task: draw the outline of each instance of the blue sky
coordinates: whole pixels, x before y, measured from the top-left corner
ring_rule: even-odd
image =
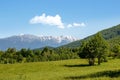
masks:
[[[45,35],[59,36],[64,35],[73,36],[81,39],[93,34],[101,30],[120,24],[120,0],[0,0],[0,38],[6,37],[14,35],[24,34],[43,35],[47,36]]]

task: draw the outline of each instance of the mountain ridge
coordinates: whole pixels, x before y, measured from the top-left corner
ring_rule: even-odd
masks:
[[[4,50],[10,47],[18,49],[24,48],[28,48],[32,49],[44,47],[46,46],[57,47],[71,42],[77,40],[77,39],[71,36],[55,36],[57,37],[51,36],[37,36],[28,34],[24,34],[22,35],[16,35],[5,38],[1,38],[0,41],[0,45],[1,43],[0,48],[2,50]]]

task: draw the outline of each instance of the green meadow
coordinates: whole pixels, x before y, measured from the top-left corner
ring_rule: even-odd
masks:
[[[88,65],[88,61],[84,59],[73,59],[69,60],[54,61],[46,62],[38,62],[28,63],[12,64],[0,64],[0,80],[120,80],[120,60],[118,59],[112,59],[107,62],[105,62],[98,66],[96,62],[96,65],[94,66],[90,66]]]

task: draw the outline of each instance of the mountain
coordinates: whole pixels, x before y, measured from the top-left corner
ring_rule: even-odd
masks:
[[[110,43],[110,45],[118,44],[119,43],[120,45],[120,24],[115,26],[114,26],[110,28],[102,30],[103,31],[99,31],[102,35],[104,38],[105,39]],[[62,46],[60,47],[67,47],[72,48],[79,47],[82,41],[86,40],[95,35],[96,34],[89,36],[83,39],[72,42]]]
[[[32,49],[39,48],[47,46],[57,47],[63,45],[64,45],[77,40],[76,38],[69,36],[60,36],[56,37],[50,36],[33,36],[35,35],[23,34],[25,35],[21,35],[13,36],[9,37],[0,39],[0,49],[3,50],[4,50],[10,47],[18,49],[24,48],[28,48]]]

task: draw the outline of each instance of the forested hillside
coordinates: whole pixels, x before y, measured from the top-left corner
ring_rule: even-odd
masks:
[[[118,36],[116,37],[108,40],[108,41],[111,45],[118,44],[120,44],[120,36]]]
[[[112,27],[111,28],[100,31],[105,39],[107,40],[120,36],[120,23],[119,25]]]
[[[116,26],[113,26],[113,27],[101,31],[100,32],[104,38],[105,39],[111,44],[118,44],[120,42],[120,24]],[[76,48],[75,47],[79,47],[82,41],[87,40],[88,38],[92,37],[93,35],[90,36],[84,39],[73,42],[63,46],[62,47]],[[95,34],[94,34],[95,35]]]

